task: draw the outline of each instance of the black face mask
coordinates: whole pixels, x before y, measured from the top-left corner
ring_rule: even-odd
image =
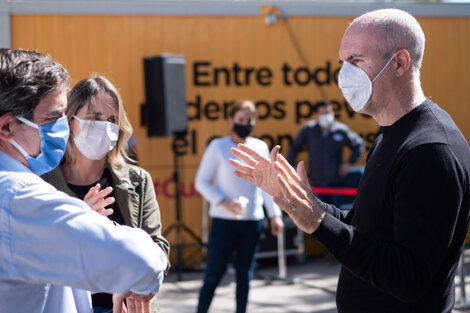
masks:
[[[244,139],[250,135],[252,131],[254,126],[251,124],[246,125],[234,123],[233,126],[233,130],[237,136],[243,139]]]

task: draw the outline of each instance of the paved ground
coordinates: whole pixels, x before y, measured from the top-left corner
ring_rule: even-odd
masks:
[[[337,313],[335,306],[335,292],[340,266],[336,261],[323,257],[307,259],[304,263],[300,264],[294,260],[288,261],[287,274],[287,280],[275,280],[278,276],[278,270],[275,262],[261,261],[260,266],[256,271],[251,290],[247,313],[302,313],[306,312],[327,313]],[[163,313],[194,313],[196,309],[198,294],[202,283],[203,271],[195,271],[191,272],[183,272],[182,281],[178,281],[176,272],[170,272],[159,294],[159,300]],[[229,269],[217,291],[209,313],[235,313],[235,303],[234,296],[235,288],[234,277]],[[470,303],[470,286],[468,274],[470,274],[470,249],[466,250],[466,279],[467,283],[466,292],[468,303]],[[453,313],[470,312],[469,305],[464,305],[465,309],[454,309]],[[456,304],[460,304],[460,288],[456,288]],[[455,280],[458,286],[459,278]]]
[[[275,264],[260,264],[260,268],[256,270],[255,278],[252,282],[247,312],[267,313],[290,312],[302,312],[336,313],[335,302],[335,294],[337,279],[340,267],[337,262],[324,258],[307,259],[305,263],[289,262],[287,269],[287,280],[277,280],[278,270]],[[203,272],[184,272],[182,281],[178,283],[176,272],[170,272],[159,294],[159,300],[163,313],[195,313],[198,295],[202,282]],[[235,302],[234,295],[235,289],[234,276],[229,271],[218,288],[210,309],[211,313],[231,313],[235,311]]]

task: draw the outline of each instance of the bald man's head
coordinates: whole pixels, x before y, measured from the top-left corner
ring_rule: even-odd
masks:
[[[361,15],[352,22],[349,29],[356,28],[366,29],[370,34],[375,36],[379,50],[385,60],[399,49],[406,49],[409,53],[411,57],[413,66],[418,70],[421,66],[424,52],[425,42],[425,37],[422,28],[414,17],[408,13],[404,11],[396,9],[384,9],[374,11]]]

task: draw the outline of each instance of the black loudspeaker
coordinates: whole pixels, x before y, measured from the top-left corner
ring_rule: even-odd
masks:
[[[187,111],[185,81],[185,60],[183,56],[177,55],[160,55],[153,57],[148,57],[144,58],[145,89],[146,99],[146,109],[142,112],[146,112],[145,120],[148,127],[148,137],[171,136],[177,134],[186,133],[188,120]]]

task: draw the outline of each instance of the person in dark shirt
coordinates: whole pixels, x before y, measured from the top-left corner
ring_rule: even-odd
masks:
[[[352,211],[345,212],[318,200],[310,189],[302,161],[295,171],[279,153],[279,146],[272,150],[270,159],[264,158],[243,146],[231,151],[247,164],[232,160],[231,164],[238,168],[235,174],[252,182],[274,196],[275,201],[303,231],[314,235],[342,264],[337,289],[337,305],[339,313],[373,312],[428,313],[450,313],[454,304],[454,280],[458,263],[469,227],[470,213],[470,149],[464,137],[450,116],[435,103],[425,97],[421,88],[419,76],[424,50],[425,35],[416,19],[406,12],[395,9],[385,9],[367,13],[354,20],[345,33],[339,52],[342,65],[339,75],[339,87],[354,110],[371,116],[380,124],[382,132],[371,147]]]
[[[318,100],[315,105],[317,119],[309,122],[303,127],[290,147],[287,159],[292,166],[296,163],[297,154],[306,146],[309,156],[309,174],[312,185],[318,187],[341,187],[345,186],[344,178],[347,175],[352,164],[356,163],[364,151],[364,142],[360,136],[349,129],[345,124],[335,121],[332,104],[325,100]],[[336,195],[319,195],[319,198],[324,202],[332,204],[336,206],[340,205],[340,196]],[[343,147],[347,147],[352,151],[347,162],[343,162]]]

